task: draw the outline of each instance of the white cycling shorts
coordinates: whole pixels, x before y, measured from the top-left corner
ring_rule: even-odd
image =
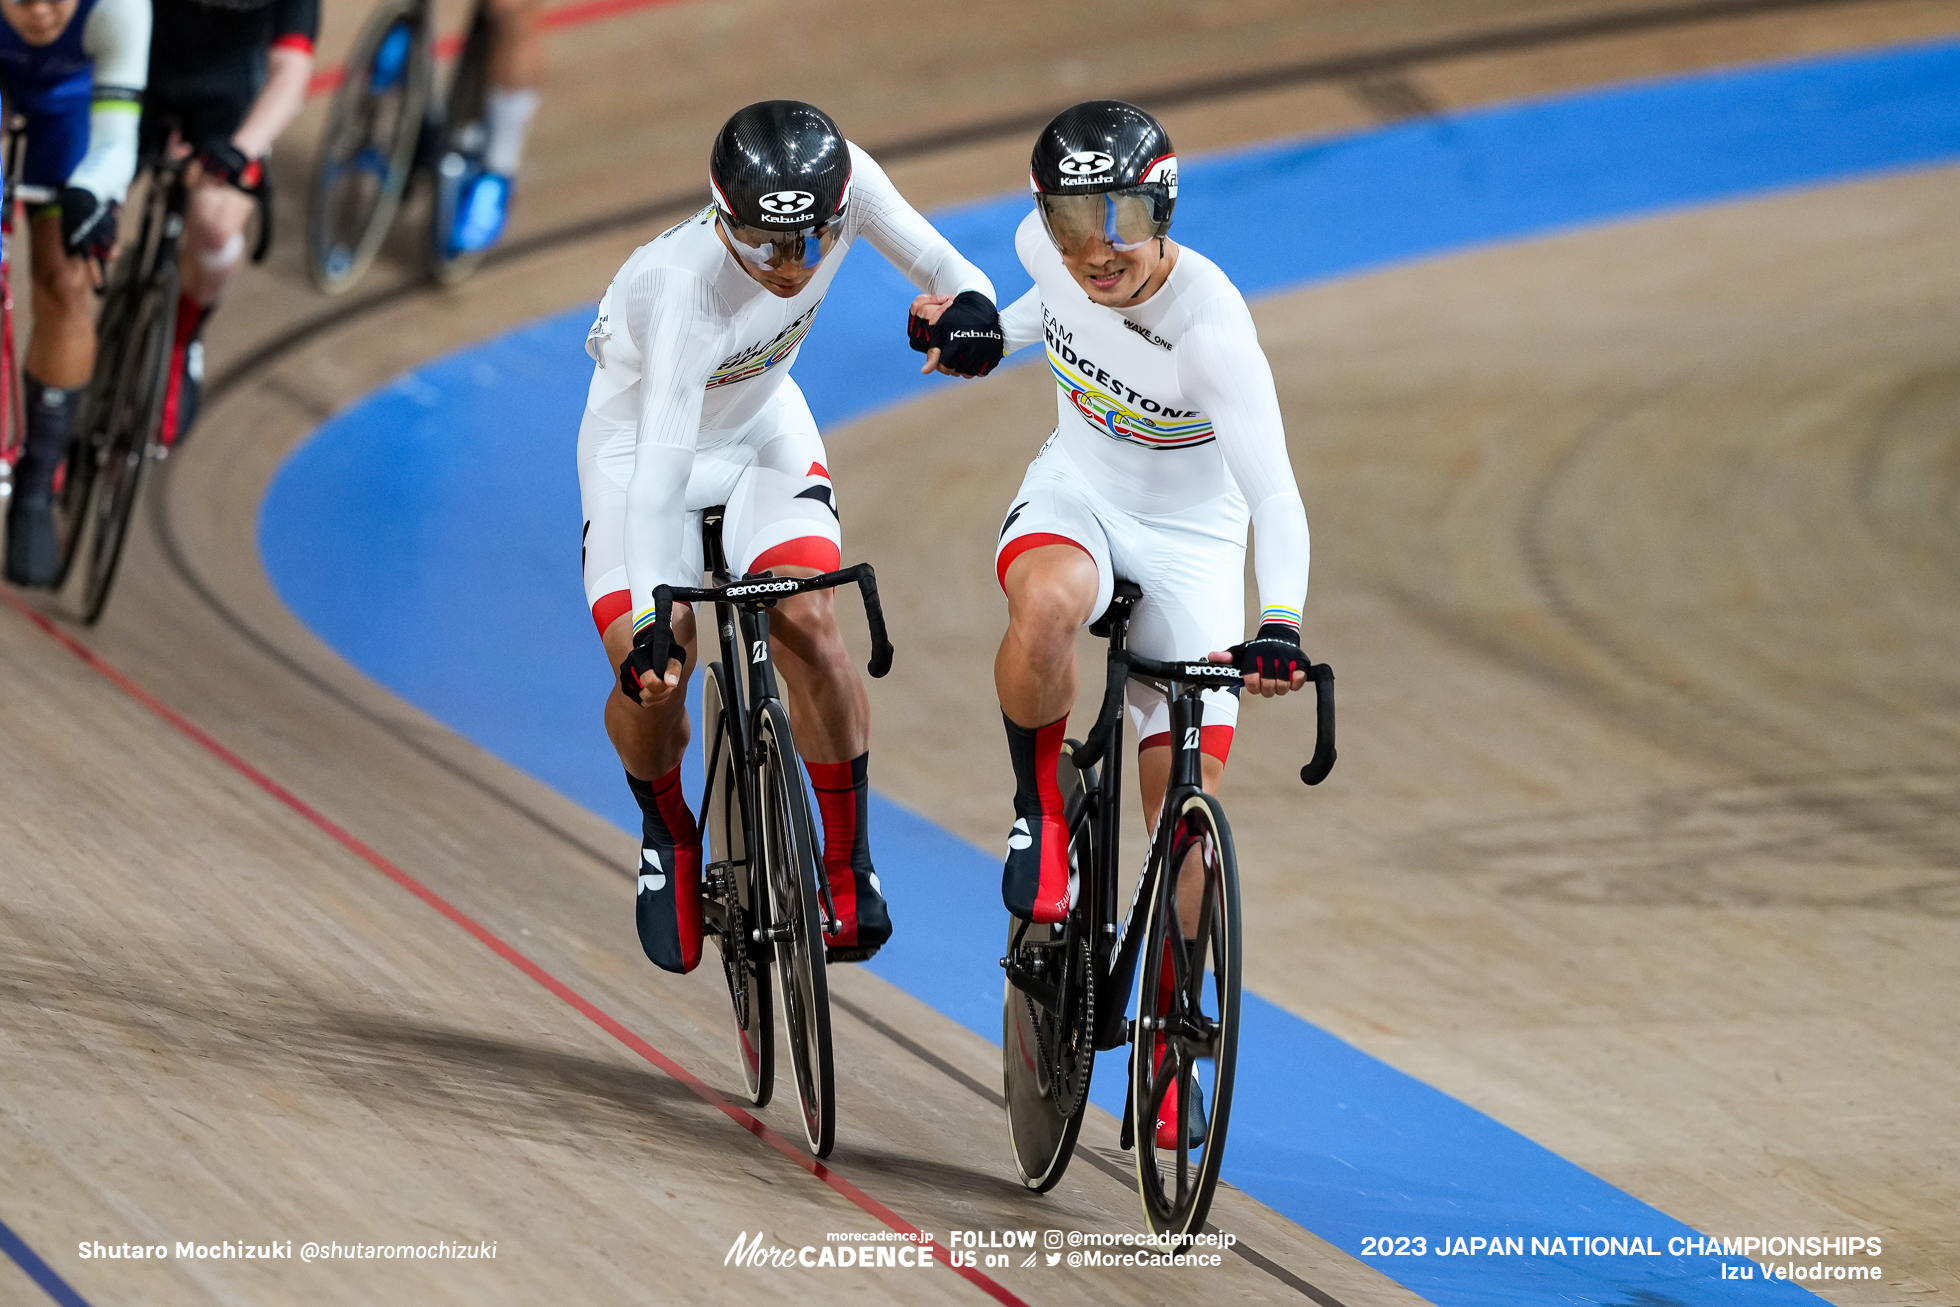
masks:
[[[696,450],[686,495],[682,537],[682,572],[697,583],[704,570],[700,536],[702,509],[727,505],[722,531],[723,548],[735,576],[781,566],[802,566],[828,572],[841,566],[840,525],[821,436],[800,390],[787,378],[763,409],[732,438]],[[588,409],[579,436],[578,467],[584,522],[582,557],[586,597],[600,634],[631,609],[624,555],[626,489],[633,472],[637,432],[631,424],[604,422]]]
[[[1198,659],[1243,639],[1245,554],[1249,515],[1238,490],[1161,516],[1118,510],[1096,491],[1057,440],[1051,438],[1030,466],[1002,527],[996,553],[997,576],[1004,586],[1007,568],[1022,552],[1041,545],[1063,543],[1080,548],[1095,561],[1099,586],[1090,621],[1107,609],[1118,577],[1134,582],[1144,591],[1130,621],[1128,647],[1155,660]],[[1161,693],[1132,679],[1127,688],[1128,709],[1142,748],[1169,744],[1169,704]],[[1205,691],[1203,750],[1223,760],[1237,719],[1238,697],[1232,690]]]

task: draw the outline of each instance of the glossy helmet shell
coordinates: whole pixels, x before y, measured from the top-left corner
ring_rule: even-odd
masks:
[[[766,230],[801,231],[820,225],[840,213],[848,200],[852,171],[848,144],[832,119],[814,106],[798,101],[778,100],[755,103],[735,113],[719,132],[711,152],[710,179],[716,206],[735,224]]]
[[[1177,192],[1177,158],[1166,130],[1152,115],[1133,105],[1118,100],[1095,100],[1077,104],[1057,115],[1038,136],[1031,159],[1031,187],[1036,194],[1065,195],[1148,188],[1157,200],[1160,235],[1169,228]]]

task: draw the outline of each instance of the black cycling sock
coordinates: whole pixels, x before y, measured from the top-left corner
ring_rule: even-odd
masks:
[[[46,501],[51,495],[54,477],[65,455],[69,437],[85,386],[65,387],[49,386],[23,371],[23,392],[26,421],[24,447],[14,473],[16,493],[26,500]]]

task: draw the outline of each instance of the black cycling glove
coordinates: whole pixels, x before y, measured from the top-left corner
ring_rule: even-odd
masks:
[[[63,248],[69,255],[86,255],[106,260],[113,251],[117,240],[119,205],[114,201],[104,201],[82,187],[65,186],[57,193]]]
[[[1294,671],[1307,672],[1312,665],[1301,649],[1298,629],[1285,623],[1267,623],[1262,625],[1252,640],[1233,646],[1227,651],[1234,655],[1237,668],[1247,674],[1285,682],[1290,686]]]
[[[259,161],[250,158],[230,141],[215,138],[206,142],[198,151],[197,158],[206,177],[249,193],[258,185],[262,170]]]
[[[682,658],[684,651],[673,639],[671,625],[651,623],[635,632],[632,650],[619,666],[619,681],[621,694],[636,704],[640,703],[641,685],[647,677],[657,681],[664,678],[668,663]],[[660,665],[656,668],[656,658]]]
[[[1004,355],[1004,335],[996,305],[985,295],[976,291],[966,291],[957,296],[945,309],[936,322],[929,324],[915,313],[908,320],[908,340],[913,350],[924,353],[936,347],[940,352],[940,364],[951,371],[970,377],[986,376],[999,364]]]

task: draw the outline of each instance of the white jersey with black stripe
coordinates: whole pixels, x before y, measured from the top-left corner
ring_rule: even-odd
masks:
[[[1104,500],[1143,517],[1173,514],[1238,490],[1253,528],[1262,620],[1297,625],[1309,578],[1310,546],[1306,517],[1291,467],[1274,382],[1244,298],[1216,264],[1188,247],[1178,247],[1171,273],[1146,301],[1120,312],[1092,301],[1064,265],[1037,214],[1030,213],[1017,231],[1015,246],[1035,286],[1001,315],[1008,351],[1041,341],[1058,391],[1058,440]]]
[[[695,449],[730,442],[746,431],[782,385],[851,245],[862,236],[919,289],[948,296],[975,289],[993,298],[992,283],[904,200],[874,159],[852,143],[850,194],[838,240],[804,288],[791,298],[778,297],[755,280],[723,243],[710,207],[636,250],[613,278],[585,344],[596,365],[588,393],[584,428],[630,428],[636,435],[634,470],[627,492],[626,563],[636,623],[651,619],[651,589],[659,583],[698,585],[698,578],[679,575],[685,514],[681,503]]]

